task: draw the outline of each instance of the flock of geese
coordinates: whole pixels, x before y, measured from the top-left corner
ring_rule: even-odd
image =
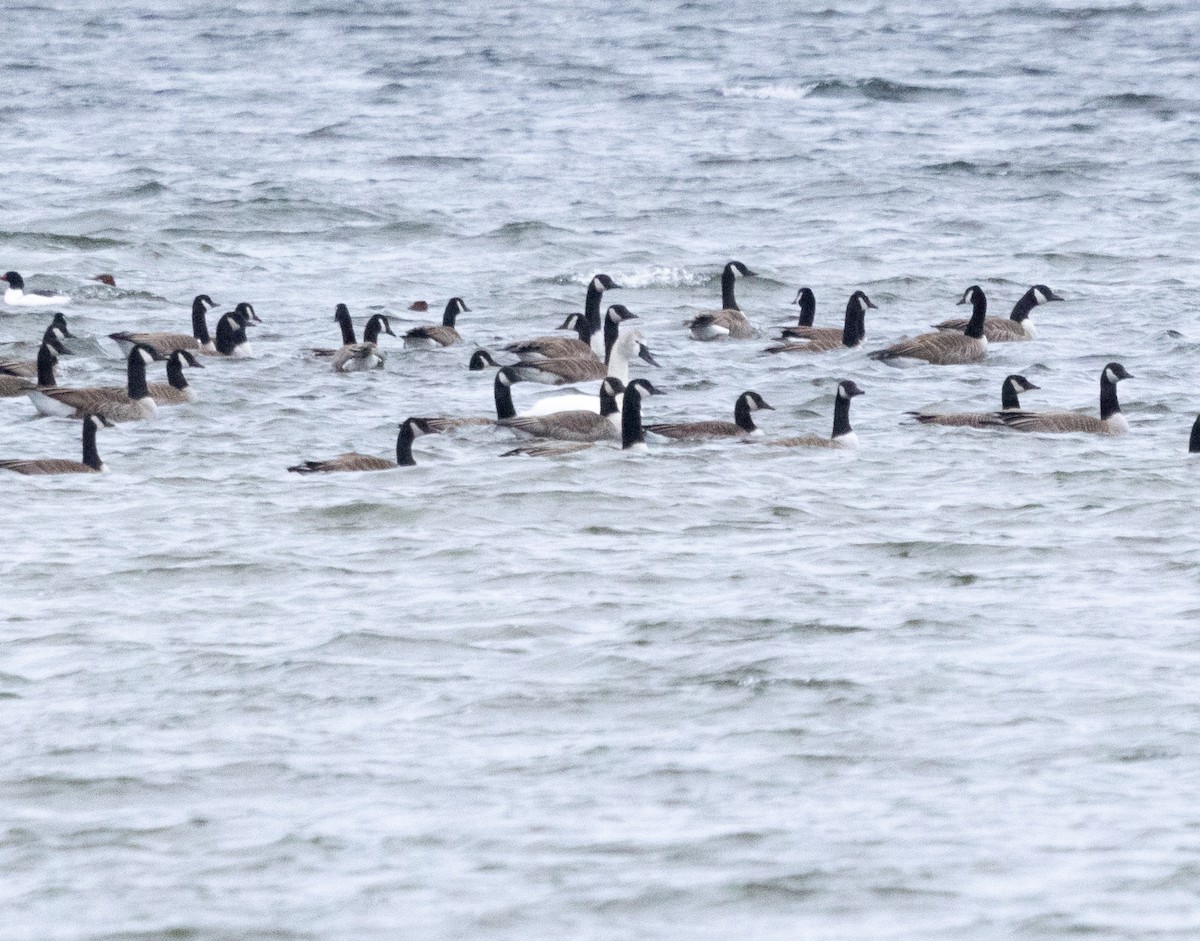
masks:
[[[487,349],[472,352],[470,370],[496,369],[493,390],[495,416],[408,417],[400,424],[394,460],[352,452],[321,460],[306,460],[287,469],[300,474],[381,470],[414,465],[413,444],[419,436],[485,425],[503,428],[530,442],[505,452],[503,456],[557,457],[611,442],[626,450],[645,449],[648,435],[674,441],[743,440],[781,447],[847,448],[858,444],[850,422],[851,401],[865,392],[851,379],[838,382],[831,434],[767,439],[756,425],[753,413],[773,407],[751,389],[736,398],[733,419],[644,424],[643,399],[662,393],[648,378],[629,378],[634,359],[658,366],[633,313],[621,303],[601,309],[604,292],[619,287],[607,274],[596,274],[588,284],[583,314],[570,314],[554,334],[516,340],[502,347],[503,364]],[[158,408],[196,401],[185,372],[208,361],[251,356],[246,329],[261,321],[251,303],[243,302],[217,319],[215,335],[208,331],[208,316],[215,306],[209,295],[199,294],[191,305],[191,333],[124,331],[109,335],[126,356],[126,385],[76,388],[58,385],[57,366],[72,336],[62,311],[54,312],[34,360],[0,360],[0,397],[27,397],[40,414],[82,420],[82,459],[0,459],[0,469],[31,475],[101,472],[104,468],[95,443],[99,428],[154,417]],[[938,365],[975,363],[985,359],[989,343],[1030,340],[1036,335],[1031,314],[1038,305],[1063,299],[1046,285],[1034,285],[1018,300],[1008,319],[987,316],[987,298],[980,286],[969,286],[958,303],[971,306],[971,317],[944,321],[930,331],[868,354],[872,360],[912,360]],[[1117,383],[1131,375],[1115,361],[1101,371],[1099,416],[1077,412],[1033,412],[1021,408],[1019,394],[1038,388],[1021,375],[1010,375],[1002,383],[999,411],[952,413],[909,412],[916,423],[1022,432],[1119,434],[1129,430],[1117,399]],[[816,304],[812,289],[804,287],[796,295],[799,317],[764,354],[809,356],[864,344],[867,312],[877,307],[861,289],[849,295],[841,328],[814,326]],[[342,346],[308,351],[338,372],[349,373],[380,368],[387,358],[380,336],[396,336],[386,314],[372,314],[358,341],[348,306],[338,303],[333,318],[341,330]],[[729,261],[722,273],[722,308],[698,314],[685,323],[693,339],[701,341],[753,339],[757,333],[736,302],[735,283],[753,273],[740,261]],[[456,319],[470,308],[456,296],[446,304],[441,323],[415,326],[402,337],[406,348],[443,348],[462,342]],[[70,296],[27,290],[20,274],[11,271],[0,277],[7,285],[4,303],[17,307],[65,306]],[[575,393],[545,396],[518,414],[510,387],[521,382],[574,387]],[[147,366],[166,362],[166,382],[148,382]],[[1189,451],[1200,452],[1200,417],[1192,429]],[[111,275],[96,278],[113,285]]]

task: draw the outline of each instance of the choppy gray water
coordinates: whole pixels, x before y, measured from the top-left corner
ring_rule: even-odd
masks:
[[[103,479],[2,479],[9,541],[0,600],[0,935],[6,939],[717,938],[1194,938],[1200,929],[1197,465],[1185,455],[1200,362],[1195,240],[1200,220],[1200,21],[1190,3],[835,3],[809,13],[785,4],[458,3],[448,10],[380,3],[158,7],[117,1],[102,9],[32,2],[5,16],[1,267],[73,294],[72,328],[93,338],[134,326],[186,330],[191,295],[252,301],[263,318],[251,362],[209,362],[191,377],[204,401],[102,433]],[[761,422],[770,435],[828,432],[834,382],[856,380],[858,454],[661,445],[639,459],[603,450],[555,463],[496,459],[511,441],[499,433],[421,438],[411,471],[297,480],[286,465],[351,449],[387,455],[406,414],[488,414],[492,374],[466,372],[468,350],[553,328],[597,270],[613,275],[663,363],[648,418],[727,417],[737,392],[754,387],[778,408]],[[763,343],[692,344],[680,321],[719,298],[719,269],[731,257],[757,270],[739,297],[766,339],[802,283],[817,290],[819,323],[836,323],[851,289],[871,293],[867,350],[953,315],[964,288],[980,282],[1001,315],[1030,283],[1045,282],[1070,300],[1038,310],[1039,341],[995,347],[984,366],[892,368],[857,351],[788,362],[759,355]],[[1119,390],[1133,433],[1118,439],[994,436],[904,425],[910,407],[994,408],[1002,376],[1021,370],[1042,388],[1026,406],[1095,408],[1098,370],[1116,358],[1136,376]],[[337,377],[302,351],[336,342],[333,305],[424,322],[408,303],[466,297],[465,346],[438,354],[393,351],[384,373]],[[77,425],[0,399],[0,456],[77,455]],[[63,360],[62,382],[121,382],[121,360],[106,340],[101,354]],[[0,341],[33,341],[44,314],[0,310]],[[85,280],[111,270],[118,290]]]

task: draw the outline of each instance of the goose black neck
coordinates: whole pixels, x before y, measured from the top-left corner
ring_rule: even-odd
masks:
[[[494,384],[494,398],[497,416],[498,420],[510,419],[516,417],[510,386],[502,378],[498,372]]]
[[[600,391],[600,416],[607,418],[618,413],[619,409],[616,396],[609,394],[605,385],[602,385]]]
[[[398,466],[414,466],[416,463],[413,457],[412,448],[414,437],[412,426],[406,421],[401,426],[398,436],[396,450]]]
[[[722,276],[722,305],[723,309],[732,310],[740,310],[735,298],[735,287],[736,275],[734,269],[730,266],[726,266]]]
[[[182,390],[188,388],[188,383],[185,375],[181,358],[173,356],[168,360],[167,367],[167,375],[169,384],[176,389]]]
[[[606,365],[610,362],[613,348],[618,338],[620,325],[619,321],[615,320],[610,316],[606,315],[604,319],[603,336],[604,338],[605,360]]]
[[[341,331],[343,345],[351,345],[356,343],[356,338],[351,317],[347,314],[339,314],[337,318]]]
[[[849,418],[851,398],[839,394],[835,401],[833,425],[831,438],[835,439],[852,431]]]
[[[575,328],[579,340],[584,343],[590,346],[591,338],[593,334],[593,329],[588,317],[584,316],[579,318]]]
[[[95,422],[90,418],[83,421],[82,445],[82,460],[84,464],[98,471],[102,469],[102,462],[99,456],[96,441],[96,435],[97,431]]]
[[[860,344],[865,338],[865,312],[855,298],[851,298],[847,305],[844,322],[843,337],[843,346],[848,347],[854,347]]]
[[[806,290],[801,293],[798,301],[800,308],[798,326],[808,327],[813,325],[815,318],[815,295],[810,291]]]
[[[1020,408],[1020,405],[1017,390],[1013,384],[1006,381],[1002,387],[1002,410],[1015,410]]]
[[[1029,316],[1033,308],[1040,303],[1033,288],[1030,288],[1016,303],[1010,316],[1011,320],[1019,322],[1026,320]]]
[[[206,308],[203,302],[198,298],[193,302],[192,311],[192,323],[193,335],[202,346],[208,345],[211,341],[206,318]]]
[[[735,424],[744,431],[748,432],[752,432],[756,430],[756,426],[753,420],[752,413],[749,400],[743,396],[738,399],[735,405]]]
[[[600,308],[603,291],[597,288],[594,278],[588,288],[585,303],[585,311],[584,315],[589,324],[590,330],[589,336],[602,330],[602,321]]]
[[[218,324],[217,330],[216,345],[219,353],[223,355],[232,355],[237,346],[246,341],[245,329],[230,316],[223,316]]]
[[[640,390],[635,386],[627,388],[625,395],[622,413],[622,448],[627,449],[638,444],[645,444],[645,439],[641,415],[642,398]]]
[[[39,350],[37,361],[38,385],[42,387],[56,387],[55,367],[56,359],[49,345],[43,344]]]
[[[980,290],[975,290],[972,299],[973,308],[971,317],[964,331],[966,336],[977,339],[984,336],[984,322],[986,317],[987,305],[986,295]]]
[[[452,328],[456,327],[456,319],[459,313],[457,305],[452,301],[447,304],[444,312],[442,322],[443,326]]]
[[[1198,417],[1194,423],[1192,429],[1189,444],[1189,453],[1200,453],[1200,417]]]
[[[149,393],[146,380],[145,364],[140,349],[135,348],[130,353],[127,364],[127,394],[130,399],[136,400],[148,397]]]
[[[1108,380],[1107,370],[1101,378],[1100,401],[1100,416],[1103,421],[1121,411],[1118,400],[1116,384]]]

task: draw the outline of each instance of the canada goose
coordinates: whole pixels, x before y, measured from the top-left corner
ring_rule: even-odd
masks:
[[[96,432],[101,427],[111,427],[112,423],[100,415],[91,414],[84,417],[82,424],[82,463],[66,459],[10,459],[0,460],[0,469],[12,471],[24,475],[53,475],[71,473],[96,473],[104,471],[104,465],[99,456],[96,444]]]
[[[28,396],[40,413],[80,419],[90,414],[96,414],[116,423],[152,418],[156,412],[156,404],[150,393],[146,382],[145,365],[155,359],[152,348],[136,344],[127,359],[127,383],[126,387],[50,388],[43,387],[27,391]]]
[[[1199,415],[1193,424],[1189,441],[1189,453],[1200,453],[1200,417]]]
[[[4,295],[5,303],[14,306],[35,306],[62,305],[70,303],[71,298],[65,295],[48,291],[26,291],[22,276],[16,272],[10,271],[0,277],[0,281],[5,281],[8,285]]]
[[[475,351],[470,358],[468,368],[471,371],[481,371],[488,368],[496,368],[500,366],[493,358],[488,350],[484,349],[480,349]]]
[[[629,383],[629,359],[634,355],[656,367],[659,363],[644,342],[641,330],[632,330],[625,334],[620,335],[609,350],[607,363],[592,359],[556,359],[522,360],[513,366],[524,381],[553,385],[565,385],[590,382],[610,376],[616,377],[625,383]],[[611,319],[613,308],[619,305],[608,308]],[[637,314],[627,314],[633,318]]]
[[[563,411],[540,417],[532,416],[501,418],[495,424],[537,437],[566,441],[587,442],[614,440],[618,437],[621,420],[617,397],[625,392],[624,382],[614,377],[608,377],[600,384],[600,413],[587,410]]]
[[[493,391],[496,415],[496,419],[485,417],[438,417],[421,419],[434,431],[443,432],[466,427],[493,425],[503,420],[517,417],[511,393],[511,386],[516,383],[522,381],[514,367],[503,367],[498,370],[493,383]]]
[[[194,368],[204,368],[191,352],[184,350],[174,350],[167,359],[167,383],[150,383],[148,387],[151,395],[157,405],[164,406],[183,404],[196,401],[196,394],[187,381],[183,367],[185,363]]]
[[[853,348],[861,344],[865,338],[865,313],[867,309],[876,309],[875,305],[863,291],[855,290],[847,301],[843,328],[802,326],[787,327],[783,331],[782,338],[793,338],[795,342],[783,343],[767,348],[765,352],[775,353],[794,352],[827,352],[842,348]]]
[[[754,423],[753,412],[761,409],[774,410],[756,391],[746,391],[739,396],[735,403],[734,422],[710,421],[653,424],[645,426],[646,431],[677,440],[693,440],[760,435],[761,431]]]
[[[1100,377],[1100,418],[1076,412],[1002,412],[996,414],[1005,426],[1019,431],[1055,433],[1082,432],[1098,434],[1119,435],[1129,430],[1129,422],[1121,412],[1118,400],[1116,384],[1123,379],[1133,378],[1120,363],[1112,362],[1105,366]]]
[[[349,310],[346,304],[340,303],[336,305],[333,320],[339,325],[342,339],[342,346],[354,345],[357,340]],[[333,348],[311,348],[311,352],[318,357],[332,357],[338,350]]]
[[[704,341],[714,340],[728,337],[732,339],[747,339],[753,337],[755,331],[738,306],[735,297],[735,283],[738,277],[755,275],[740,261],[731,261],[725,265],[722,275],[722,310],[704,312],[691,319],[688,324],[693,339]]]
[[[217,355],[233,358],[248,358],[251,354],[251,348],[246,335],[246,325],[249,317],[236,311],[222,315],[217,324],[216,333],[216,351]]]
[[[642,400],[644,395],[659,395],[664,394],[645,379],[639,378],[629,383],[625,388],[624,398],[625,402],[621,417],[621,432],[622,450],[645,451],[646,447],[642,417]],[[532,445],[511,450],[500,456],[557,457],[583,450],[592,446],[591,443],[576,442],[556,445]]]
[[[907,412],[922,424],[934,424],[946,426],[982,428],[991,427],[1003,427],[1003,422],[996,413],[954,413],[940,414],[920,412]],[[1002,384],[1002,411],[1020,411],[1019,393],[1040,389],[1023,376],[1014,374],[1007,377]]]
[[[587,320],[590,330],[589,341],[593,351],[598,358],[604,358],[605,354],[603,346],[603,326],[600,307],[603,294],[606,290],[622,288],[606,274],[597,274],[590,280],[585,299],[584,316]]]
[[[441,325],[421,325],[408,330],[404,337],[404,345],[408,347],[429,349],[450,346],[460,341],[461,337],[456,328],[456,321],[459,314],[470,311],[461,297],[454,297],[449,300],[445,308]]]
[[[363,342],[344,345],[334,353],[332,360],[332,370],[339,372],[353,372],[382,367],[387,355],[378,345],[378,338],[381,332],[395,337],[386,315],[375,313],[369,319],[363,331]]]
[[[986,296],[980,287],[976,285],[967,289],[958,304],[972,303],[973,313],[962,333],[938,331],[903,340],[884,349],[868,354],[871,359],[885,361],[901,358],[913,358],[940,365],[967,364],[984,360],[989,342],[983,332],[987,306]]]
[[[397,439],[395,461],[354,452],[344,453],[334,458],[322,461],[306,461],[301,464],[289,467],[288,471],[303,474],[322,472],[345,472],[386,470],[401,467],[412,466],[416,464],[412,454],[412,446],[415,438],[426,434],[437,433],[437,429],[431,428],[425,419],[410,417],[401,423]]]
[[[790,447],[850,448],[858,446],[858,439],[850,424],[849,418],[850,406],[852,398],[866,393],[852,381],[844,380],[838,385],[835,403],[832,433],[830,439],[817,436],[806,436],[762,441],[762,443],[775,446]]]
[[[1041,284],[1030,287],[1017,302],[1009,318],[986,317],[984,323],[984,334],[990,342],[1001,342],[1022,341],[1035,338],[1036,331],[1030,315],[1033,308],[1042,303],[1065,300],[1046,286]],[[935,329],[949,331],[963,331],[968,323],[966,319],[958,318],[944,321],[935,325]]]
[[[123,354],[127,356],[136,343],[151,347],[158,355],[165,356],[177,349],[198,350],[210,355],[215,354],[217,351],[208,331],[206,313],[216,305],[207,294],[201,294],[194,298],[192,304],[192,335],[160,332],[156,333],[127,331],[113,333],[108,336],[115,341],[121,349]]]
[[[38,358],[33,360],[14,360],[0,361],[0,374],[15,377],[32,378],[38,376]],[[63,329],[52,323],[43,334],[41,345],[48,346],[53,350],[56,355],[65,355],[69,352],[62,341],[65,337],[69,337],[70,333],[64,333]],[[63,316],[59,314],[55,318],[56,322]]]
[[[523,359],[554,359],[573,358],[596,359],[596,355],[591,346],[591,325],[586,317],[577,313],[571,313],[566,318],[558,330],[575,330],[577,337],[541,336],[515,341],[503,347],[506,352],[514,353]]]

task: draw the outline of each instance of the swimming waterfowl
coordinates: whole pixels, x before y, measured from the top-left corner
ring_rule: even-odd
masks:
[[[36,363],[36,385],[23,375],[11,374],[0,374],[0,397],[16,397],[38,388],[52,388],[56,386],[55,367],[58,361],[58,354],[51,344],[44,341],[40,348]]]
[[[1199,415],[1193,424],[1189,441],[1189,453],[1200,453],[1200,417]]]
[[[81,388],[41,387],[30,390],[26,393],[40,413],[81,419],[90,414],[99,415],[111,422],[118,423],[152,418],[156,413],[156,404],[149,391],[146,380],[145,365],[155,359],[154,352],[148,347],[136,344],[127,359],[127,383],[125,387],[89,387]]]
[[[707,421],[676,423],[658,423],[645,426],[645,430],[654,434],[678,440],[699,440],[720,438],[752,436],[761,434],[753,419],[753,412],[762,409],[773,410],[773,406],[769,405],[756,391],[744,391],[735,402],[734,422],[718,421]]]
[[[979,285],[968,287],[959,303],[972,303],[973,312],[962,333],[939,331],[924,334],[898,342],[884,349],[870,353],[868,358],[884,361],[905,358],[922,360],[931,364],[944,365],[967,364],[982,361],[986,356],[988,341],[984,333],[987,304],[986,297]]]
[[[216,305],[206,293],[194,297],[192,304],[192,335],[175,333],[123,331],[109,334],[127,357],[135,344],[141,344],[154,350],[158,356],[166,356],[175,350],[185,350],[200,351],[213,356],[217,351],[208,330],[205,314]]]
[[[253,354],[246,333],[246,326],[249,320],[249,314],[236,310],[222,315],[217,324],[215,346],[217,355],[233,358],[247,358]]]
[[[452,297],[444,308],[442,325],[421,325],[408,330],[404,337],[404,345],[408,347],[429,349],[450,346],[460,341],[461,337],[456,328],[456,321],[459,314],[470,311],[461,297]]]
[[[559,412],[544,416],[524,416],[497,419],[496,424],[536,437],[565,441],[589,442],[618,439],[620,431],[621,414],[618,405],[617,397],[625,392],[625,383],[614,377],[608,377],[600,384],[600,411],[576,410]]]
[[[622,450],[645,451],[646,445],[642,417],[642,400],[645,395],[659,395],[664,394],[646,379],[640,378],[631,382],[625,387],[624,400],[625,404],[621,415],[621,432]],[[578,442],[553,445],[530,445],[506,452],[500,456],[558,457],[593,447],[593,443]]]
[[[195,391],[189,384],[184,373],[184,364],[196,368],[204,367],[190,351],[174,350],[167,359],[167,383],[152,383],[148,385],[151,396],[159,407],[189,403],[196,401]]]
[[[849,422],[850,405],[852,398],[866,393],[852,381],[846,380],[839,383],[836,394],[832,433],[830,439],[817,436],[805,436],[761,441],[763,444],[785,447],[847,448],[857,446],[858,439]]]
[[[847,301],[842,328],[825,327],[821,328],[800,325],[784,328],[782,338],[792,338],[794,342],[781,343],[766,349],[768,353],[790,353],[795,352],[812,353],[827,352],[843,348],[851,348],[859,346],[865,338],[865,313],[867,309],[873,309],[877,307],[862,290],[855,290]]]
[[[567,337],[547,335],[516,341],[503,347],[506,352],[514,353],[523,359],[554,359],[573,358],[598,359],[591,345],[591,325],[586,317],[577,313],[571,313],[566,318],[558,330],[575,330],[577,337]]]
[[[6,470],[25,475],[54,475],[72,473],[99,473],[105,469],[96,447],[96,433],[100,427],[111,427],[112,423],[99,415],[86,415],[82,423],[82,463],[66,459],[10,459],[0,460],[0,469]]]
[[[65,305],[70,303],[71,299],[68,295],[49,291],[32,291],[26,290],[24,281],[21,275],[14,271],[9,271],[0,277],[0,281],[7,282],[8,286],[4,295],[4,300],[6,304],[14,306],[34,306]]]
[[[933,424],[945,426],[982,428],[993,427],[1004,427],[1003,422],[996,412],[978,413],[949,413],[943,414],[920,412],[907,412],[917,421],[923,424]],[[1007,377],[1002,384],[1002,393],[1001,410],[1008,412],[1020,411],[1019,393],[1040,389],[1023,376],[1014,374]]]
[[[707,341],[726,338],[737,339],[747,339],[754,336],[754,329],[740,309],[735,299],[735,283],[738,278],[755,275],[741,261],[731,261],[725,265],[722,275],[722,310],[707,311],[691,319],[687,324],[693,339]]]
[[[334,353],[332,360],[332,368],[339,372],[353,372],[382,367],[386,358],[386,353],[378,346],[378,339],[381,332],[395,337],[390,325],[390,321],[385,315],[376,313],[369,318],[363,333],[363,342],[346,344]]]
[[[1009,318],[986,317],[984,321],[984,334],[989,342],[1008,342],[1029,340],[1037,335],[1030,313],[1035,307],[1043,303],[1065,299],[1045,285],[1038,284],[1029,288],[1016,303]],[[969,320],[961,318],[957,318],[944,321],[935,325],[935,329],[949,331],[964,331]]]
[[[331,459],[320,461],[306,461],[301,464],[289,467],[288,471],[303,474],[326,472],[353,472],[386,470],[416,465],[412,452],[413,440],[423,435],[438,432],[423,419],[410,417],[401,423],[396,445],[396,461],[355,452],[345,453]]]
[[[468,427],[493,425],[502,420],[518,417],[511,394],[511,385],[522,381],[518,373],[511,367],[503,367],[498,370],[493,383],[493,390],[496,418],[478,416],[474,417],[435,417],[422,419],[433,431],[442,432]]]
[[[798,327],[812,327],[814,323],[816,305],[814,292],[808,287],[803,287],[798,290],[797,295],[793,303],[799,306]]]
[[[620,304],[609,307],[604,320],[605,359],[578,357],[558,359],[523,360],[513,366],[520,371],[523,380],[554,385],[559,385],[601,380],[610,374],[627,383],[630,358],[635,355],[653,365],[658,365],[639,331],[619,332],[620,323],[638,317]]]
[[[1120,410],[1117,394],[1117,382],[1132,377],[1120,363],[1111,362],[1103,368],[1100,378],[1100,417],[1074,412],[1001,412],[997,415],[1006,427],[1025,432],[1062,433],[1079,432],[1098,434],[1119,435],[1129,430],[1129,423]]]

